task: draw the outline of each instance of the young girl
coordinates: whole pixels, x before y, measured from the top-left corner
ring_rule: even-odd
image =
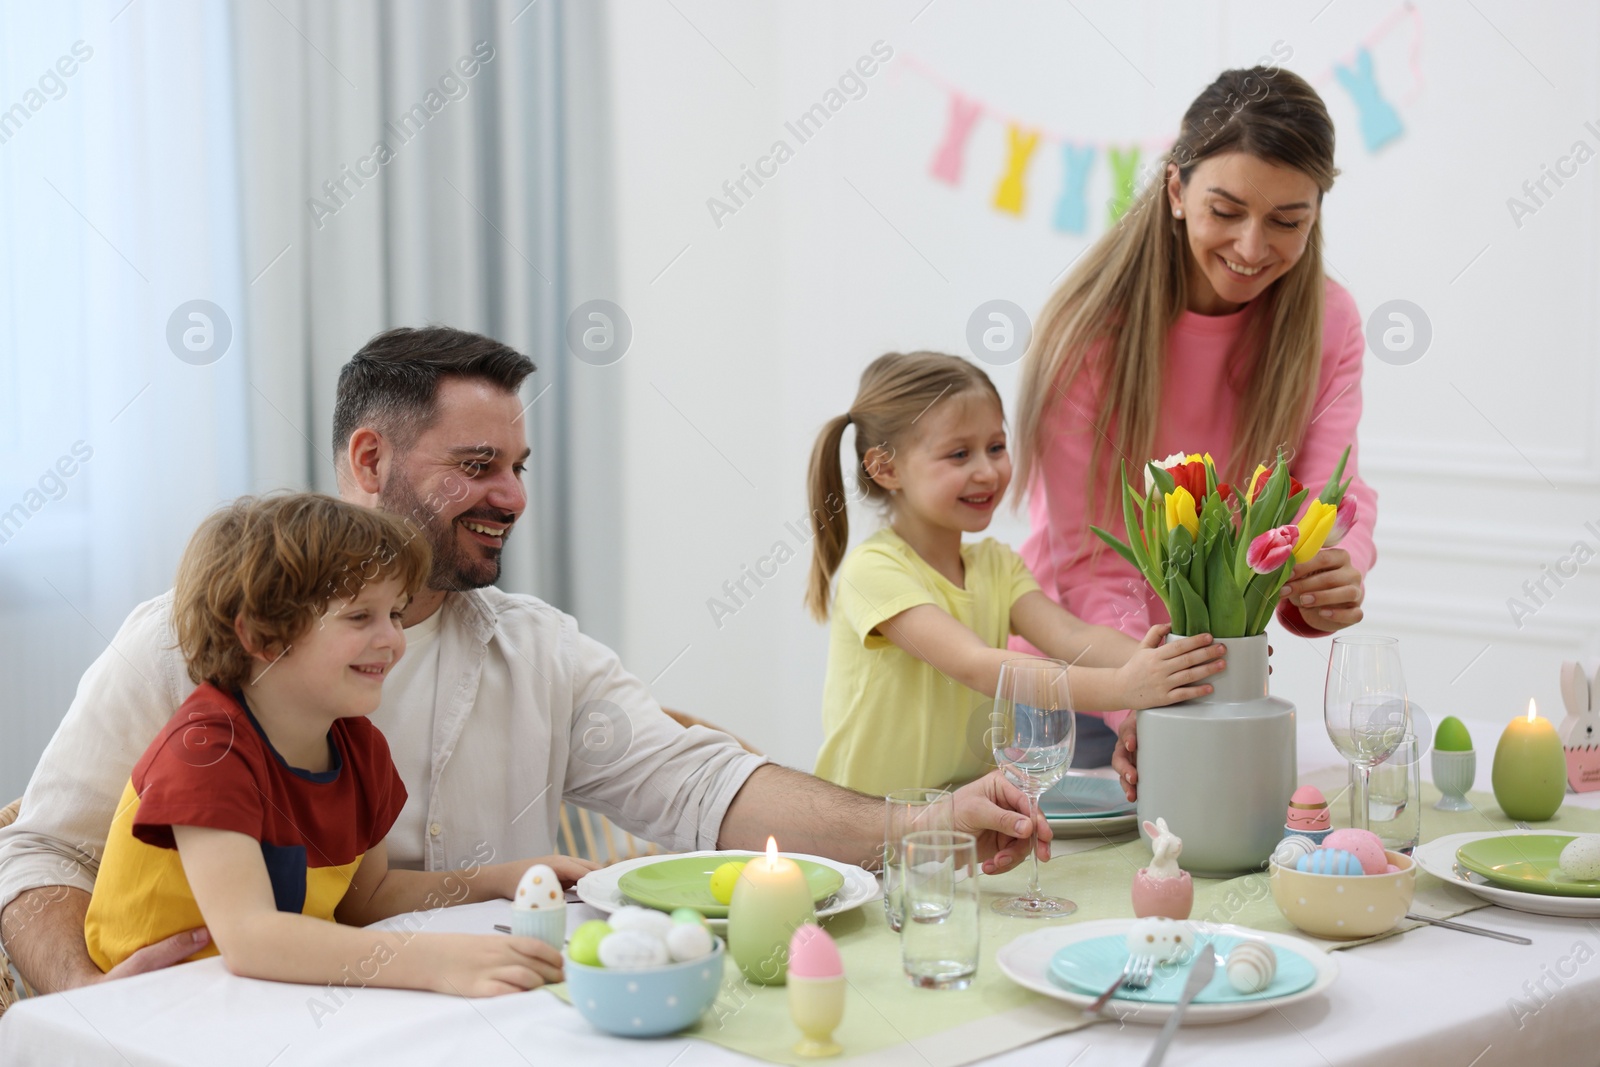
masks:
[[[141,947],[204,924],[213,943],[195,956],[221,954],[230,971],[248,977],[320,984],[340,982],[478,996],[518,991],[563,978],[559,950],[533,938],[363,930],[361,925],[424,908],[511,896],[530,861],[434,872],[389,869],[384,841],[407,796],[385,741],[367,719],[379,704],[383,679],[406,651],[400,613],[430,574],[430,549],[401,518],[310,493],[239,500],[204,521],[181,560],[173,601],[174,624],[195,688],[135,766],[111,827],[84,925],[89,953],[107,971]],[[542,857],[562,879],[575,880],[593,866],[561,857]]]
[[[1209,693],[1202,679],[1224,668],[1224,647],[1201,634],[1162,646],[1167,626],[1153,626],[1141,642],[1107,627],[1086,625],[1045,596],[1016,552],[992,539],[963,544],[962,535],[986,530],[1012,478],[1001,398],[982,369],[956,357],[919,352],[883,355],[866,368],[851,411],[828,422],[816,442],[810,463],[809,492],[815,536],[807,605],[819,621],[830,618],[830,586],[837,570],[824,703],[825,738],[814,773],[853,789],[878,794],[916,786],[941,786],[977,778],[992,765],[985,736],[1001,663],[1018,655],[1005,649],[1010,634],[1019,634],[1049,655],[1075,664],[1070,676],[1075,709],[1093,711],[1153,707]],[[855,426],[855,479],[864,497],[886,504],[890,523],[844,558],[849,533],[840,456],[843,434]]]

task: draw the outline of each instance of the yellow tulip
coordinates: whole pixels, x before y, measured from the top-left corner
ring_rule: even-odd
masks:
[[[1167,526],[1169,532],[1177,526],[1182,525],[1187,529],[1192,537],[1197,536],[1199,523],[1194,498],[1187,489],[1177,486],[1174,492],[1165,495]]]
[[[1298,526],[1300,533],[1292,556],[1297,564],[1305,562],[1320,550],[1332,529],[1337,515],[1337,507],[1317,500],[1312,500]]]
[[[1245,499],[1253,501],[1256,496],[1258,482],[1264,475],[1268,473],[1268,468],[1264,465],[1258,464],[1251,478],[1245,495]]]

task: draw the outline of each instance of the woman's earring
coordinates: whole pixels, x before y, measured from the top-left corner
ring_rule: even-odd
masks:
[[[1175,207],[1173,210],[1173,214],[1174,218],[1181,219],[1185,216],[1182,207]]]

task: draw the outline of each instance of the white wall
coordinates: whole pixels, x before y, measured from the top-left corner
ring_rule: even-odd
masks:
[[[1388,2],[1182,5],[901,2],[749,4],[680,0],[610,5],[621,304],[634,321],[633,350],[609,372],[624,375],[624,657],[665,702],[725,724],[788,763],[809,769],[819,743],[826,632],[802,612],[806,556],[791,561],[734,616],[715,626],[705,602],[779,540],[798,544],[784,526],[804,515],[804,465],[818,425],[849,405],[860,369],[883,350],[927,347],[965,354],[964,325],[974,306],[1000,296],[1034,312],[1088,239],[1057,234],[1048,223],[1060,182],[1059,149],[1047,143],[1035,158],[1025,217],[1005,217],[986,206],[1002,168],[1003,129],[982,122],[969,145],[966,181],[954,191],[926,175],[945,122],[945,97],[909,69],[912,55],[997,107],[1052,129],[1093,138],[1170,138],[1189,99],[1222,68],[1250,64],[1281,41],[1294,49],[1287,67],[1316,80],[1396,9]],[[1516,227],[1505,201],[1580,138],[1600,149],[1600,98],[1594,9],[1486,3],[1421,6],[1423,92],[1399,107],[1407,133],[1376,155],[1363,148],[1351,97],[1333,80],[1318,81],[1338,128],[1341,178],[1326,204],[1327,265],[1366,313],[1393,297],[1417,302],[1433,322],[1433,346],[1418,363],[1394,367],[1367,355],[1364,474],[1381,495],[1380,562],[1370,577],[1367,630],[1402,636],[1414,698],[1432,715],[1468,718],[1483,750],[1531,694],[1559,718],[1558,661],[1600,655],[1595,564],[1585,568],[1519,629],[1505,603],[1580,540],[1600,550],[1600,462],[1597,426],[1595,161]],[[782,125],[815,102],[878,39],[896,50],[890,63],[733,216],[714,225],[705,201],[786,133]],[[1302,707],[1302,743],[1328,748],[1319,717],[1326,644],[1277,636],[1275,689]],[[1380,84],[1397,105],[1409,95],[1409,25],[1375,45]],[[1020,545],[1026,521],[1006,513],[990,532]],[[992,371],[1005,396],[1014,397],[1015,367]],[[852,515],[857,537],[872,518]]]

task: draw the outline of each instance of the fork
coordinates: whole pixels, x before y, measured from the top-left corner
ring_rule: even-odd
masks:
[[[1150,955],[1130,955],[1119,978],[1085,1010],[1090,1013],[1099,1012],[1110,998],[1120,989],[1139,991],[1148,987],[1153,977],[1155,958]]]

